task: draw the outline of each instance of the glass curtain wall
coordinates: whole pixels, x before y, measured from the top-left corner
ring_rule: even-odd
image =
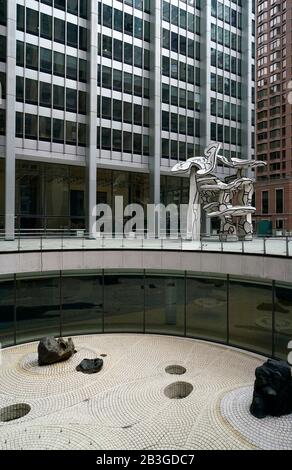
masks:
[[[22,343],[27,342],[47,336],[53,335],[60,335],[60,278],[58,273],[51,273],[45,275],[37,274],[22,276],[16,276],[16,339],[17,343]]]
[[[292,339],[292,284],[256,279],[245,279],[208,273],[117,270],[40,273],[0,277],[0,343],[5,346],[37,340],[46,335],[71,335],[118,332],[148,333],[184,336],[218,342],[280,358],[287,359],[289,351],[288,344]]]
[[[14,327],[15,323],[14,319],[15,311],[15,287],[14,278],[10,276],[0,278],[0,343],[2,347],[10,346],[10,345],[14,344],[15,339],[14,334],[15,336]]]
[[[273,311],[273,298],[272,281],[262,282],[258,280],[244,280],[231,277],[229,281],[229,339],[230,343],[267,354],[272,356],[272,333]]]
[[[66,272],[62,273],[61,284],[61,325],[62,335],[69,336],[69,335],[88,334],[93,332],[100,333],[103,329],[103,280],[102,271],[97,272],[84,273],[78,272]]]
[[[287,350],[288,344],[292,339],[292,291],[291,284],[283,283],[276,282],[274,286],[274,309],[275,315],[274,326],[275,330],[274,335],[274,352],[275,356],[281,357],[285,359],[287,358]],[[292,350],[292,346],[290,349]]]
[[[104,332],[134,332],[143,333],[144,327],[144,273],[132,272],[125,272],[107,271],[104,276]]]
[[[0,230],[4,230],[4,226],[5,200],[5,166],[4,168],[5,160],[2,158],[0,158]]]
[[[187,276],[186,285],[186,332],[187,336],[208,339],[212,341],[227,342],[227,283],[226,276],[219,277],[215,277],[210,274],[205,276],[197,277]]]
[[[54,230],[72,230],[85,228],[85,168],[77,166],[68,166],[56,164],[45,164],[23,161],[17,161],[16,170],[16,200],[17,228],[29,230],[37,229]],[[97,203],[105,203],[111,205],[114,215],[115,209],[114,200],[115,196],[122,196],[124,207],[130,203],[139,203],[145,208],[149,201],[149,175],[137,173],[97,169]],[[0,230],[4,211],[4,166],[0,158]]]
[[[185,280],[183,274],[180,276],[170,273],[163,275],[156,273],[147,273],[145,280],[145,307],[146,311],[145,322],[145,333],[160,333],[167,334],[184,335],[185,329]]]

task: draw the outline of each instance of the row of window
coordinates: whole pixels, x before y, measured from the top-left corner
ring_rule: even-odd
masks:
[[[192,143],[188,143],[176,140],[162,139],[161,146],[161,152],[162,158],[168,159],[170,158],[176,160],[184,161],[195,156],[195,150],[196,146]]]
[[[6,49],[6,37],[1,35],[0,36],[0,62],[6,62],[6,54],[7,56]]]
[[[225,46],[232,49],[232,50],[240,52],[242,51],[242,40],[241,36],[240,36],[212,23],[211,26],[211,39],[212,41]]]
[[[275,206],[276,212],[277,213],[283,213],[284,211],[284,190],[282,189],[277,189],[275,190],[276,202]],[[262,214],[267,214],[270,212],[269,203],[270,199],[269,198],[269,191],[262,191]]]
[[[0,25],[6,26],[7,16],[7,0],[0,0]]]
[[[180,10],[176,5],[171,5],[169,2],[163,1],[162,19],[167,22],[189,31],[196,34],[200,35],[200,17],[193,14],[181,8]]]
[[[236,104],[228,102],[213,98],[211,98],[211,115],[230,120],[234,121],[241,122],[241,107]]]
[[[3,93],[0,96],[2,99],[6,99],[6,73],[0,72],[0,86],[1,84],[0,91]]]
[[[5,136],[6,134],[6,113],[5,109],[0,109],[0,136]]]
[[[150,70],[150,54],[149,50],[138,47],[111,37],[98,34],[98,55],[102,55],[103,57],[115,60],[123,63]]]
[[[192,110],[200,111],[200,96],[191,91],[189,91],[184,88],[178,88],[174,86],[169,86],[168,84],[162,83],[162,102],[168,104],[175,106],[178,106],[182,108],[186,108]]]
[[[41,3],[51,6],[54,6],[54,8],[62,10],[67,12],[76,16],[79,16],[85,19],[87,19],[88,15],[88,0],[35,0]]]
[[[48,117],[40,116],[29,114],[25,114],[17,112],[16,115],[16,137],[34,140],[64,144],[85,147],[87,138],[87,127],[85,124],[57,119],[52,119]]]
[[[48,117],[25,114],[16,112],[16,137],[47,142],[85,147],[86,145],[87,127],[85,124],[57,119],[52,119]],[[126,153],[149,156],[149,136],[141,133],[138,134],[109,128],[103,128],[97,127],[97,148],[100,149]],[[0,109],[0,135],[5,135],[5,110]]]
[[[44,73],[52,74],[69,79],[82,82],[87,82],[87,61],[82,59],[78,59],[75,57],[67,55],[48,49],[36,46],[34,45],[17,41],[16,62],[17,66],[24,67],[34,70],[38,70]]]
[[[147,21],[143,21],[141,18],[135,17],[118,9],[115,9],[105,4],[98,2],[98,23],[104,26],[137,38],[145,41],[150,43],[150,23]]]
[[[270,115],[270,117],[277,116],[275,115],[281,114],[281,108],[284,115],[286,111],[286,109],[285,104],[284,106],[278,106],[269,109]],[[268,110],[265,110],[258,113],[257,114],[257,119],[260,120],[268,117]]]
[[[40,82],[26,78],[16,76],[16,97],[17,101],[49,108],[53,107],[54,109],[63,110],[70,112],[77,113],[85,115],[87,111],[87,93],[82,91],[77,92],[76,90],[56,85],[50,84],[52,83]]]
[[[241,99],[242,95],[242,87],[241,82],[235,81],[236,80],[231,80],[228,78],[224,78],[223,76],[214,74],[212,72],[211,77],[211,89],[212,91],[227,95],[236,98]]]
[[[226,71],[231,72],[240,76],[241,76],[242,70],[242,60],[230,55],[217,50],[213,48],[211,48],[211,66],[213,66]]]
[[[260,141],[270,139],[280,138],[285,136],[286,132],[286,128],[281,128],[283,129],[276,129],[272,130],[268,133],[269,132],[264,132],[258,133],[258,137],[257,135],[258,141]]]
[[[68,22],[66,22],[58,18],[52,18],[52,16],[44,14],[32,9],[26,8],[26,9],[21,5],[17,5],[17,29],[33,35],[39,36],[62,44],[66,44],[71,47],[78,48],[85,51],[87,50],[87,29]]]
[[[176,113],[170,113],[166,111],[162,111],[162,130],[165,131],[186,135],[200,137],[200,121],[191,117],[187,117],[183,115],[179,115]]]
[[[109,67],[98,65],[97,82],[98,86],[102,86],[103,88],[112,89],[117,91],[142,97],[149,99],[150,95],[149,85],[150,83],[148,78],[144,78],[141,76],[131,74],[127,72],[123,72],[120,70],[113,69]]]
[[[227,5],[225,5],[217,0],[212,0],[211,5],[211,15],[216,18],[223,21],[232,26],[241,29],[242,27],[242,14],[231,8]]]
[[[241,130],[233,127],[220,125],[222,124],[211,123],[211,140],[224,143],[241,146]]]
[[[103,97],[97,96],[97,117],[110,120],[127,123],[140,126],[149,127],[149,107],[136,104],[129,102],[112,99],[108,97]]]
[[[97,148],[100,149],[110,151],[125,153],[149,156],[149,136],[144,134],[144,135],[103,127],[104,128],[97,127]]]
[[[162,56],[162,74],[169,77],[189,83],[195,85],[200,86],[200,69],[196,68],[192,65],[181,62],[175,59],[171,59],[168,57]]]
[[[268,151],[268,145],[270,150],[273,150],[281,148],[281,146],[284,147],[286,146],[286,142],[284,138],[281,142],[281,140],[277,140],[271,141],[268,143],[262,143],[257,145],[257,150],[260,154],[260,152]]]
[[[162,44],[163,48],[170,50],[174,52],[179,53],[193,59],[200,60],[200,43],[193,40],[185,36],[179,35],[175,33],[165,29],[163,29],[163,35]]]
[[[123,3],[144,12],[149,13],[150,13],[150,1],[152,0],[116,0],[119,1],[121,3]]]

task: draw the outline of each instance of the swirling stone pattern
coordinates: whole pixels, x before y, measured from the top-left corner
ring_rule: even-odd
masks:
[[[65,362],[39,368],[37,361],[37,343],[27,344],[2,351],[0,373],[0,409],[19,403],[27,403],[32,410],[25,416],[16,421],[0,422],[0,449],[211,449],[291,448],[291,434],[292,420],[288,417],[258,421],[246,413],[251,400],[255,368],[264,362],[264,358],[225,347],[194,340],[174,337],[128,334],[108,335],[81,336],[73,338],[77,353]],[[186,370],[182,380],[192,385],[192,392],[184,399],[169,399],[163,391],[171,384],[181,380],[180,376],[165,373],[165,369],[170,365],[183,366]],[[105,353],[103,369],[97,374],[85,375],[74,370],[83,358],[96,358]],[[277,433],[270,432],[274,425],[277,429]],[[266,432],[259,432],[263,423]]]

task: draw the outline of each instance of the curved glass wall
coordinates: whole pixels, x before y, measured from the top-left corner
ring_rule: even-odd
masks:
[[[196,338],[223,343],[271,356],[287,359],[289,351],[288,344],[292,339],[292,284],[256,279],[245,279],[226,275],[189,272],[118,270],[101,270],[97,271],[82,271],[39,273],[0,277],[0,342],[3,347],[35,340],[47,335],[64,336],[83,334],[126,332],[164,334]]]

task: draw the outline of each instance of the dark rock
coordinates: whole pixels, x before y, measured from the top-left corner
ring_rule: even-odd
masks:
[[[253,400],[250,409],[251,414],[257,418],[261,419],[269,415],[277,417],[292,413],[292,388],[291,369],[288,363],[284,361],[270,359],[255,370],[256,379],[254,386]]]
[[[64,361],[69,359],[76,351],[72,340],[70,337],[67,342],[62,338],[57,339],[53,337],[44,337],[40,342],[38,346],[38,362],[40,366],[44,365],[48,365]]]
[[[91,374],[99,372],[102,369],[103,365],[103,360],[99,358],[95,359],[84,359],[76,368],[76,370],[82,372],[86,374]]]

